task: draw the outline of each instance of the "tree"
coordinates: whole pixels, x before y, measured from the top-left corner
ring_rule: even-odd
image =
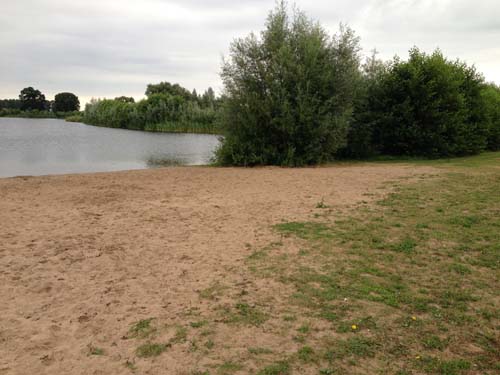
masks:
[[[483,89],[482,94],[481,94],[484,101],[485,106],[484,107],[486,118],[488,125],[488,149],[492,151],[496,151],[500,150],[500,87],[493,84],[487,84]]]
[[[198,98],[194,98],[190,91],[186,89],[177,84],[172,84],[168,82],[161,82],[158,84],[148,84],[145,94],[148,97],[154,94],[164,94],[174,96],[178,96],[182,98],[187,101],[195,100]]]
[[[0,99],[0,109],[17,109],[17,110],[21,109],[21,101],[18,99]]]
[[[135,103],[135,99],[133,97],[121,96],[119,97],[117,97],[113,100],[125,103]]]
[[[46,104],[45,96],[38,90],[37,90],[32,87],[27,87],[29,88],[24,88],[21,92],[19,96],[19,100],[21,101],[21,110],[45,110]]]
[[[54,105],[53,103],[52,110],[55,112],[69,112],[78,111],[80,107],[80,103],[78,97],[72,93],[65,92],[55,95]]]
[[[379,146],[373,143],[374,123],[374,118],[372,110],[383,97],[383,93],[380,92],[381,82],[386,76],[390,68],[390,65],[377,58],[378,51],[373,50],[371,55],[362,66],[362,72],[361,83],[357,92],[353,116],[353,120],[349,128],[347,138],[347,146],[339,151],[338,156],[352,158],[364,158],[372,156],[378,153]]]
[[[356,85],[359,78],[359,42],[350,28],[342,27],[339,34],[332,39],[319,24],[307,18],[304,13],[297,11],[290,17],[285,3],[281,2],[269,15],[265,29],[259,38],[252,33],[248,38],[235,40],[231,46],[229,59],[224,62],[221,74],[225,89],[226,98],[222,120],[226,133],[221,147],[217,153],[217,160],[220,164],[245,165],[260,165],[267,164],[296,166],[320,163],[331,160],[339,148],[345,144],[346,134],[352,114]]]
[[[216,99],[214,90],[210,87],[209,87],[201,97],[200,103],[203,108],[206,108],[213,107],[215,103]]]
[[[386,70],[383,69],[371,79],[363,106],[357,110],[355,125],[350,134],[358,136],[350,140],[349,151],[356,153],[356,148],[378,154],[435,157],[459,156],[479,153],[487,147],[488,129],[481,92],[484,85],[482,76],[476,72],[475,67],[468,67],[464,62],[447,60],[439,50],[429,55],[416,48],[412,48],[408,62],[396,58]],[[360,147],[359,139],[362,135],[364,144]]]

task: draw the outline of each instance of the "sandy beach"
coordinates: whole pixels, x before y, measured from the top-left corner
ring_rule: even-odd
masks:
[[[431,172],[432,168],[401,165],[358,165],[301,169],[264,168],[260,169],[174,168],[99,174],[8,178],[0,181],[0,374],[121,374],[133,372],[144,374],[190,374],[201,366],[209,366],[245,352],[247,347],[262,345],[293,351],[295,344],[273,331],[273,318],[263,327],[241,327],[235,330],[214,318],[210,339],[219,349],[209,353],[193,349],[189,331],[184,331],[184,339],[153,360],[136,357],[137,340],[130,339],[130,326],[142,319],[155,318],[156,339],[165,341],[179,334],[179,327],[200,317],[209,316],[244,292],[272,306],[279,303],[289,291],[281,284],[252,277],[245,266],[245,259],[253,251],[281,238],[271,227],[283,221],[309,219],[319,201],[337,210],[348,210],[362,203],[368,203],[388,192],[387,183]],[[103,356],[92,355],[93,348],[102,348]],[[257,368],[260,364],[249,362],[249,368]],[[291,247],[282,251],[297,251]],[[218,294],[217,287],[226,291]]]

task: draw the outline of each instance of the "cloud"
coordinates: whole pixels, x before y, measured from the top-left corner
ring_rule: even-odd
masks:
[[[274,0],[244,0],[236,2],[225,0],[18,0],[4,3],[0,15],[0,97],[15,97],[22,88],[29,85],[39,87],[49,98],[60,91],[73,91],[85,101],[92,97],[112,97],[120,95],[142,96],[148,83],[166,80],[179,83],[191,89],[202,91],[210,86],[220,90],[221,84],[218,74],[222,55],[227,53],[230,42],[234,39],[262,29],[268,12],[274,5]],[[375,46],[385,59],[397,54],[405,58],[408,48],[417,45],[428,52],[439,46],[451,58],[458,57],[476,65],[488,79],[500,83],[500,5],[494,0],[342,0],[333,2],[325,0],[308,1],[298,0],[297,6],[319,21],[333,33],[341,21],[349,24],[360,34],[366,54]]]

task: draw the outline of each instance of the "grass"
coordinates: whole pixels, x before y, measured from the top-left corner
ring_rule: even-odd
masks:
[[[222,375],[229,375],[234,373],[243,369],[243,365],[233,362],[229,361],[224,363],[218,367],[217,374]]]
[[[146,338],[156,332],[156,328],[152,326],[152,321],[153,323],[154,318],[148,318],[150,319],[141,320],[137,322],[132,325],[129,331],[128,338]]]
[[[217,282],[215,283],[214,283],[209,287],[205,289],[200,291],[199,294],[201,298],[210,300],[214,300],[222,296],[227,287]]]
[[[203,321],[191,322],[190,325],[193,328],[201,328],[207,325],[208,323],[208,321],[204,320]]]
[[[314,350],[310,347],[309,346],[305,346],[301,348],[297,351],[297,356],[301,362],[306,363],[314,362],[315,360],[315,354]]]
[[[176,328],[174,337],[170,340],[170,344],[174,344],[183,343],[187,340],[187,332],[188,334],[187,328],[186,328],[182,326],[178,325]]]
[[[295,356],[274,352],[275,357],[288,357],[287,361],[263,367],[259,374],[288,373],[292,367],[305,368],[312,366],[322,373],[364,373],[362,364],[369,359],[376,370],[402,374],[419,373],[457,375],[468,373],[471,369],[482,374],[494,374],[499,370],[500,324],[498,282],[500,264],[500,153],[490,153],[475,157],[434,161],[409,161],[418,165],[429,165],[443,169],[439,176],[421,178],[416,182],[395,182],[390,185],[392,192],[374,205],[363,204],[349,214],[335,215],[329,211],[303,222],[283,222],[274,226],[275,231],[286,238],[285,248],[296,240],[301,250],[298,255],[255,250],[247,262],[256,277],[272,278],[293,288],[286,310],[294,309],[294,319],[330,325],[333,335],[320,335],[303,325],[290,338],[302,345]],[[271,316],[279,316],[284,325],[290,322],[282,312],[270,312]],[[317,204],[314,208],[323,208],[323,204]]]
[[[228,323],[250,325],[255,326],[259,326],[269,319],[268,315],[261,311],[255,306],[244,303],[237,303],[233,308],[229,310],[225,310],[225,321]]]
[[[142,345],[137,348],[136,353],[137,357],[142,358],[148,358],[160,356],[171,345],[167,344],[151,343],[147,343]]]
[[[280,361],[265,367],[256,374],[261,375],[287,375],[291,373],[290,366],[290,364],[286,361]]]
[[[221,134],[221,130],[215,122],[207,124],[206,123],[186,122],[165,122],[167,123],[151,124],[147,124],[143,131],[157,132],[176,133],[187,133],[216,134]]]
[[[347,357],[372,357],[375,355],[378,344],[374,340],[361,336],[354,336],[344,340],[339,340],[333,343],[334,349],[326,352],[326,357],[330,360],[334,360],[337,358],[341,359]]]
[[[271,354],[274,352],[270,349],[261,347],[250,347],[249,349],[248,347],[248,352],[254,355],[262,355]]]

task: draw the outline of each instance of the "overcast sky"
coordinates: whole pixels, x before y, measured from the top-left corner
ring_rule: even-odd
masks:
[[[83,103],[93,97],[112,97],[123,95],[142,97],[148,83],[163,81],[177,82],[190,89],[196,88],[200,92],[210,86],[220,92],[221,83],[218,75],[222,56],[226,54],[231,40],[262,29],[268,12],[276,4],[273,0],[0,0],[0,98],[17,97],[21,88],[33,86],[41,90],[50,100],[57,92],[70,91],[78,95]],[[487,79],[500,84],[500,0],[296,0],[296,4],[310,16],[318,20],[333,34],[341,21],[348,24],[359,34],[366,55],[375,47],[380,53],[380,57],[387,59],[397,54],[406,59],[408,49],[415,45],[428,52],[439,46],[447,56],[474,63]]]

